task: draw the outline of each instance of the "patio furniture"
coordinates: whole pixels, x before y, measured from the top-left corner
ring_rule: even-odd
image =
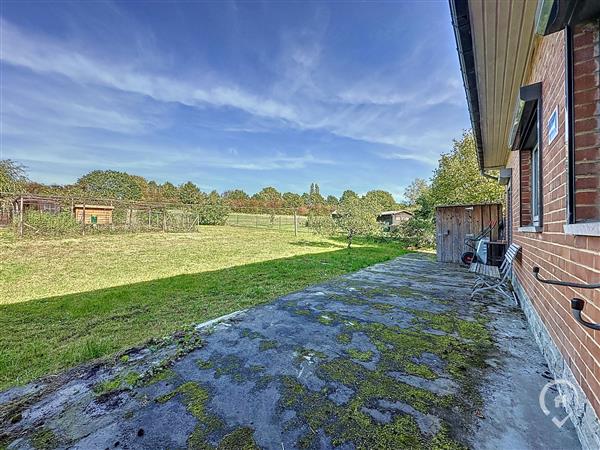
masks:
[[[496,292],[513,301],[518,305],[518,300],[516,296],[508,286],[507,282],[512,270],[512,266],[514,261],[521,249],[520,245],[511,244],[506,252],[504,259],[500,267],[475,262],[470,265],[469,271],[477,274],[478,278],[473,288],[471,298],[478,294],[488,291],[492,292]]]

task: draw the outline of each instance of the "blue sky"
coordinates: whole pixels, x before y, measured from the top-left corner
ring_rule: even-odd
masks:
[[[169,180],[177,184],[191,179],[204,190],[241,188],[251,193],[269,184],[283,191],[306,192],[311,182],[319,182],[322,193],[339,195],[347,187],[361,193],[374,189],[389,189],[399,200],[405,187],[415,177],[429,177],[439,157],[469,124],[447,2],[420,1],[406,2],[212,2],[130,1],[51,2],[3,1],[0,13],[2,157],[15,159],[28,166],[30,178],[48,183],[71,183],[92,169],[122,170],[162,182]]]

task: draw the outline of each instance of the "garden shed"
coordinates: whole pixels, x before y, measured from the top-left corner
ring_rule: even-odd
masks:
[[[94,224],[103,225],[112,224],[113,220],[113,212],[114,206],[102,205],[77,204],[73,206],[73,212],[75,217],[78,222],[83,222],[85,217],[85,224]]]
[[[490,236],[490,241],[497,241],[503,238],[502,230],[503,226],[502,204],[498,203],[485,204],[449,205],[436,207],[436,245],[437,261],[444,262],[460,263],[463,252],[470,250],[465,244],[465,238],[477,236],[489,226],[493,226]]]
[[[410,212],[405,210],[399,210],[397,211],[387,211],[381,212],[377,218],[377,221],[381,223],[390,228],[395,227],[408,220],[414,215]]]

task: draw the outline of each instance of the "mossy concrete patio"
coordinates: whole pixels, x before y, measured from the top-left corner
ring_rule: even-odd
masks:
[[[118,356],[114,362],[92,364],[0,394],[0,447],[27,448],[254,448],[284,449],[301,448],[504,448],[519,449],[580,447],[570,421],[559,430],[541,410],[537,399],[548,379],[547,370],[519,309],[495,296],[469,301],[472,275],[459,266],[439,264],[426,255],[410,254],[281,298],[273,303],[236,314],[221,321],[185,331]]]

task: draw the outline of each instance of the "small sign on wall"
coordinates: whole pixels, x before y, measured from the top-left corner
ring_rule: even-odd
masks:
[[[559,109],[555,108],[550,117],[548,121],[547,128],[548,144],[549,144],[555,139],[558,134],[558,110]]]

